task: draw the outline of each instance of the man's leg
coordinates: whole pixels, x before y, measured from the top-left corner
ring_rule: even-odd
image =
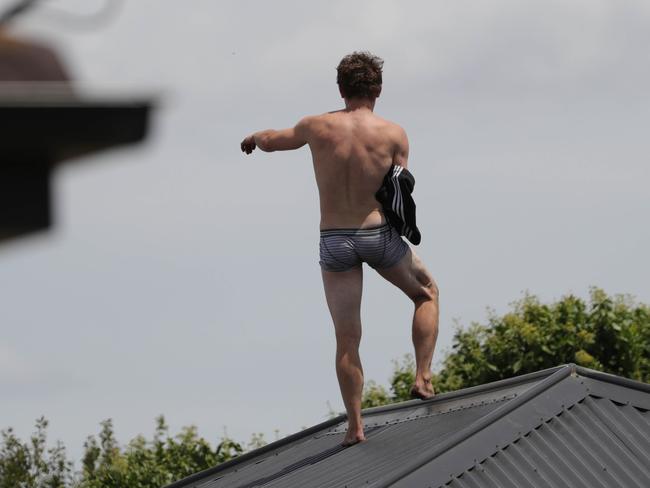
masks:
[[[412,326],[412,339],[415,351],[416,367],[416,376],[412,391],[413,396],[424,398],[432,396],[434,392],[431,383],[431,364],[438,333],[438,288],[430,274],[416,254],[410,249],[397,264],[387,268],[376,270],[379,274],[399,288],[414,302],[415,308]]]
[[[341,392],[348,417],[348,431],[343,441],[343,445],[349,445],[365,440],[361,415],[361,403],[363,384],[363,372],[359,354],[359,347],[361,336],[360,308],[362,292],[362,267],[358,266],[348,271],[340,272],[334,272],[322,271],[322,275],[327,303],[334,323],[337,344],[336,355],[336,370]]]

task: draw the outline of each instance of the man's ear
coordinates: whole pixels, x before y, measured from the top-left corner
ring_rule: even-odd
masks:
[[[346,97],[343,91],[341,86],[339,85],[338,85],[340,96],[341,94],[341,97],[345,99]]]
[[[376,92],[376,97],[377,99],[380,95],[382,90],[382,86],[379,86]]]

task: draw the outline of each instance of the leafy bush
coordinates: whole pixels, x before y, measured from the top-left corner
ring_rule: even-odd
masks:
[[[158,488],[174,481],[229,460],[243,452],[241,445],[229,439],[225,439],[213,450],[208,441],[199,437],[195,426],[184,427],[175,439],[169,436],[163,415],[156,419],[156,429],[154,439],[150,442],[140,435],[131,440],[123,452],[119,447],[114,435],[111,419],[101,422],[102,427],[99,437],[99,442],[92,436],[85,442],[85,452],[82,463],[83,468],[77,487],[82,488],[117,488],[132,487],[145,488],[154,487]]]
[[[22,443],[15,435],[12,428],[1,431],[2,441],[0,448],[0,488],[64,488],[69,486],[72,481],[72,463],[66,460],[65,447],[59,441],[54,448],[47,448],[46,430],[49,422],[43,417],[36,420],[36,431],[27,443]]]
[[[637,302],[628,295],[608,296],[602,289],[592,288],[588,302],[570,294],[552,304],[544,304],[531,294],[512,304],[512,311],[501,316],[491,313],[486,324],[473,323],[467,328],[459,327],[455,333],[451,349],[444,357],[441,370],[433,375],[432,381],[436,392],[452,391],[568,363],[572,363],[644,382],[650,382],[650,307]],[[367,407],[409,399],[409,387],[414,379],[412,356],[408,356],[400,363],[396,363],[389,391],[371,381],[364,392],[363,405]]]
[[[48,423],[42,416],[36,423],[36,431],[28,443],[22,443],[14,434],[11,428],[2,431],[2,444],[0,448],[0,488],[159,488],[174,481],[229,460],[245,451],[241,445],[228,438],[224,439],[213,449],[208,441],[198,436],[195,426],[186,427],[174,438],[170,437],[163,415],[156,418],[156,430],[152,442],[140,435],[131,440],[125,448],[121,448],[115,438],[112,421],[108,419],[102,422],[98,440],[93,436],[88,437],[85,446],[81,470],[73,473],[73,464],[66,459],[64,448],[59,441],[54,448],[46,449],[46,430]],[[264,439],[257,434],[250,443],[255,446],[264,445]]]

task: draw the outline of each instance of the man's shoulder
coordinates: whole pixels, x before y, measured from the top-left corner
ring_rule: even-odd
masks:
[[[398,145],[403,145],[408,144],[408,137],[405,129],[400,125],[396,123],[388,121],[389,125],[389,131],[394,139]]]
[[[397,123],[382,117],[379,116],[375,116],[384,123],[387,129],[398,134],[405,133],[405,131],[403,127]]]
[[[327,113],[307,115],[303,116],[299,121],[296,127],[300,130],[306,133],[312,133],[315,131],[319,132],[326,127],[331,127],[336,125],[336,112],[327,112]]]
[[[333,111],[317,114],[313,114],[304,116],[301,120],[308,124],[311,123],[317,123],[326,121],[336,119],[339,114],[344,111],[340,110],[335,110],[337,111]]]
[[[297,125],[308,128],[309,127],[319,123],[323,121],[325,117],[328,113],[323,114],[316,114],[306,115],[302,117],[299,121]]]

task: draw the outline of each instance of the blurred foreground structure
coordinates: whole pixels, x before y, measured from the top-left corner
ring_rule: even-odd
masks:
[[[17,39],[8,34],[6,28],[0,23],[0,244],[10,239],[49,228],[53,221],[51,206],[51,174],[57,166],[71,159],[96,153],[113,147],[141,142],[146,138],[152,101],[147,98],[100,98],[81,95],[75,88],[65,67],[54,50],[45,45]]]

